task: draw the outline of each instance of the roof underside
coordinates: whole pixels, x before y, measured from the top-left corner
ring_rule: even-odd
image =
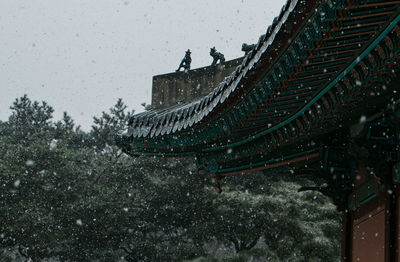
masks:
[[[273,168],[277,158],[300,159],[318,157],[318,150],[304,142],[335,130],[369,112],[377,112],[395,96],[393,92],[396,87],[400,56],[399,1],[359,0],[348,1],[342,0],[301,1],[289,0],[267,31],[260,39],[255,49],[246,56],[242,64],[207,96],[187,103],[160,110],[150,111],[134,116],[127,131],[119,138],[119,144],[127,153],[134,155],[195,156],[199,167],[214,173],[223,174],[257,168]]]

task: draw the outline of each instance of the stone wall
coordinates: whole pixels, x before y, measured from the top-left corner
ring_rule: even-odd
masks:
[[[223,81],[225,77],[231,74],[236,68],[242,62],[243,58],[233,59],[235,60],[226,61],[223,65],[209,66],[187,71],[188,72],[178,72],[154,76],[153,78],[152,95],[152,100],[151,105],[154,109],[166,107],[171,105],[190,100],[197,97],[206,95],[212,91],[219,83]]]

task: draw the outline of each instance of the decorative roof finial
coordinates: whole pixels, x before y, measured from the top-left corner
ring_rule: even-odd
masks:
[[[213,58],[213,61],[211,65],[212,66],[216,65],[219,59],[220,64],[224,63],[225,61],[224,55],[222,53],[218,52],[217,52],[215,47],[214,47],[210,49],[210,56],[214,57]]]
[[[246,55],[255,48],[255,45],[253,44],[248,44],[244,43],[243,42],[241,51],[244,51],[245,52],[245,56]]]
[[[192,60],[191,57],[190,53],[191,55],[190,49],[188,49],[185,54],[185,55],[180,64],[177,70],[175,71],[178,72],[179,72],[182,67],[184,68],[184,71],[190,70],[190,65]]]

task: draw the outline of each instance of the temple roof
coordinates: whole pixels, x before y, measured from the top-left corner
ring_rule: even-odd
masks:
[[[240,87],[243,87],[243,81],[257,65],[260,61],[261,57],[267,55],[275,42],[273,41],[288,28],[286,22],[290,13],[294,12],[296,5],[298,9],[301,7],[297,4],[298,0],[288,0],[281,10],[280,15],[274,19],[273,24],[269,26],[265,34],[260,37],[255,49],[247,54],[241,65],[239,65],[233,73],[217,86],[211,93],[206,96],[160,110],[153,110],[135,115],[130,125],[129,134],[135,137],[152,137],[175,133],[187,129],[200,122],[214,110],[214,108],[223,103],[234,93],[239,91]]]
[[[365,0],[316,0],[304,1],[290,0],[282,9],[281,13],[268,28],[266,34],[261,37],[254,50],[247,55],[240,66],[208,95],[177,105],[163,109],[150,111],[135,115],[129,124],[129,128],[117,141],[126,153],[134,155],[195,156],[199,167],[214,173],[226,173],[255,168],[272,167],[282,159],[303,159],[318,155],[318,149],[309,142],[354,121],[362,114],[379,111],[398,95],[397,88],[400,54],[399,1]]]

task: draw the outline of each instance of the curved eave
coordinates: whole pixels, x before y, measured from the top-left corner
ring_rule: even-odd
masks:
[[[227,107],[235,95],[237,95],[247,88],[249,80],[254,81],[254,75],[260,71],[264,71],[266,63],[271,63],[272,58],[278,56],[280,50],[283,47],[281,42],[285,40],[290,33],[294,33],[293,23],[299,23],[298,16],[302,16],[301,21],[306,17],[305,12],[312,7],[316,1],[309,1],[306,6],[303,1],[293,0],[288,0],[286,5],[283,7],[279,16],[275,18],[273,24],[269,26],[266,33],[260,37],[255,49],[247,54],[241,65],[237,67],[235,71],[222,82],[208,95],[185,103],[173,106],[160,110],[154,110],[142,113],[134,116],[125,135],[134,138],[156,138],[171,135],[189,130],[196,127],[207,121],[212,116]],[[292,28],[293,32],[289,29]]]
[[[353,107],[362,103],[360,96],[368,96],[369,90],[377,83],[384,85],[391,81],[398,71],[399,45],[399,12],[398,1],[359,1],[353,6],[346,6],[344,1],[336,1],[308,2],[302,6],[295,1],[288,1],[289,5],[275,22],[276,35],[259,41],[256,52],[249,54],[238,69],[209,95],[201,99],[161,111],[149,112],[136,117],[127,133],[120,137],[119,145],[127,152],[133,155],[190,156],[200,156],[209,155],[218,160],[219,170],[230,170],[231,160],[225,157],[227,149],[233,148],[240,153],[240,158],[248,158],[257,151],[267,155],[277,145],[283,146],[292,143],[294,138],[306,139],[306,134],[315,133],[316,128],[331,129],[332,123],[338,125],[337,119],[349,114]],[[388,67],[378,79],[373,71]],[[295,19],[299,14],[306,20],[302,23]],[[272,52],[268,47],[273,47],[278,51]],[[379,53],[382,49],[385,54],[382,58]],[[358,82],[362,83],[362,88],[357,88]],[[208,163],[207,156],[201,162]],[[330,14],[319,14],[324,10]],[[194,114],[194,118],[187,118],[190,114]],[[391,49],[387,41],[394,45]],[[276,72],[286,73],[278,76]],[[287,61],[294,63],[288,65]]]

